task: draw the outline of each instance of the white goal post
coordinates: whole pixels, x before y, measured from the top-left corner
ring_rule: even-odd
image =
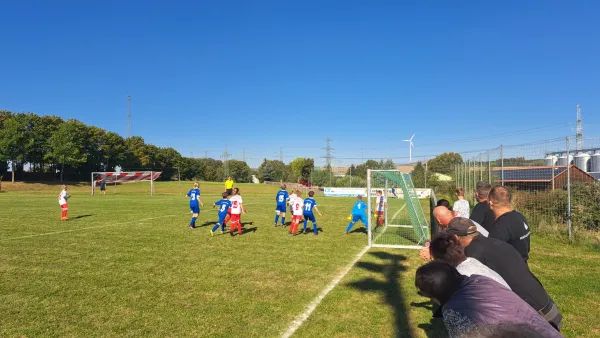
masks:
[[[117,183],[131,183],[149,181],[150,183],[150,189],[151,195],[154,195],[154,182],[163,172],[147,171],[133,171],[129,172],[91,172],[91,195],[94,195],[96,185],[104,179],[105,184],[115,184],[115,188]]]

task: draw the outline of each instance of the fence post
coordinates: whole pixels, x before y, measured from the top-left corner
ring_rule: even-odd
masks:
[[[479,169],[480,173],[480,177],[479,181],[482,181],[483,179],[483,154],[480,154],[480,171]]]
[[[371,169],[367,169],[367,185],[368,215],[367,219],[368,227],[368,246],[372,248],[372,225],[371,218],[372,220],[371,195]]]
[[[425,164],[425,170],[424,185],[425,190],[427,187],[427,180],[428,170],[427,161]]]
[[[491,179],[491,164],[490,151],[488,148],[487,152],[488,170],[488,183],[492,184]]]
[[[499,146],[501,147],[501,185],[504,185],[504,147],[503,145]]]
[[[567,167],[567,189],[568,193],[567,198],[567,216],[568,232],[568,236],[570,240],[572,237],[572,233],[571,210],[571,186],[570,167],[571,165],[569,160],[570,156],[570,151],[569,147],[570,139],[568,136],[566,139],[566,145]]]

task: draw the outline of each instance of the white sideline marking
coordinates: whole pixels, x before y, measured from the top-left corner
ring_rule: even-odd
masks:
[[[406,204],[404,204],[392,217],[392,219],[395,219],[398,214],[406,207]]]
[[[282,338],[287,338],[291,337],[304,322],[305,322],[327,295],[328,293],[332,291],[358,261],[369,249],[369,246],[366,246],[362,251],[358,253],[353,261],[329,283],[327,287],[321,291],[321,293],[305,308],[304,312],[299,315],[290,325],[287,330],[282,336]]]
[[[11,240],[22,239],[43,236],[58,234],[66,233],[85,230],[93,229],[102,228],[120,225],[137,222],[141,222],[156,219],[176,216],[179,214],[174,214],[172,215],[166,215],[148,218],[135,220],[124,222],[97,226],[73,229],[61,231],[52,232],[22,236],[9,238],[5,238],[4,241]]]

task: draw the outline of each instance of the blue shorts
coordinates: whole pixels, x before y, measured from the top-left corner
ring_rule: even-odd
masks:
[[[286,204],[284,203],[279,204],[279,202],[276,207],[276,211],[278,211],[284,213],[286,212]]]
[[[367,224],[368,224],[368,219],[367,215],[363,213],[364,214],[353,214],[352,217],[352,222],[355,223],[360,220],[362,223]]]
[[[314,223],[316,223],[316,220],[314,214],[310,213],[306,213],[302,216],[304,216],[304,219],[308,220]]]
[[[227,213],[226,213],[222,215],[219,215],[219,219],[218,224],[223,225],[226,217],[227,217]]]
[[[198,214],[200,213],[200,207],[198,206],[190,206],[190,210],[193,212],[191,213]]]

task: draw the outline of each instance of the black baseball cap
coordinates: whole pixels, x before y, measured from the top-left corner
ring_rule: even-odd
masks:
[[[455,217],[448,225],[446,232],[452,234],[459,236],[466,236],[474,234],[478,232],[476,225],[468,218],[459,217]]]

